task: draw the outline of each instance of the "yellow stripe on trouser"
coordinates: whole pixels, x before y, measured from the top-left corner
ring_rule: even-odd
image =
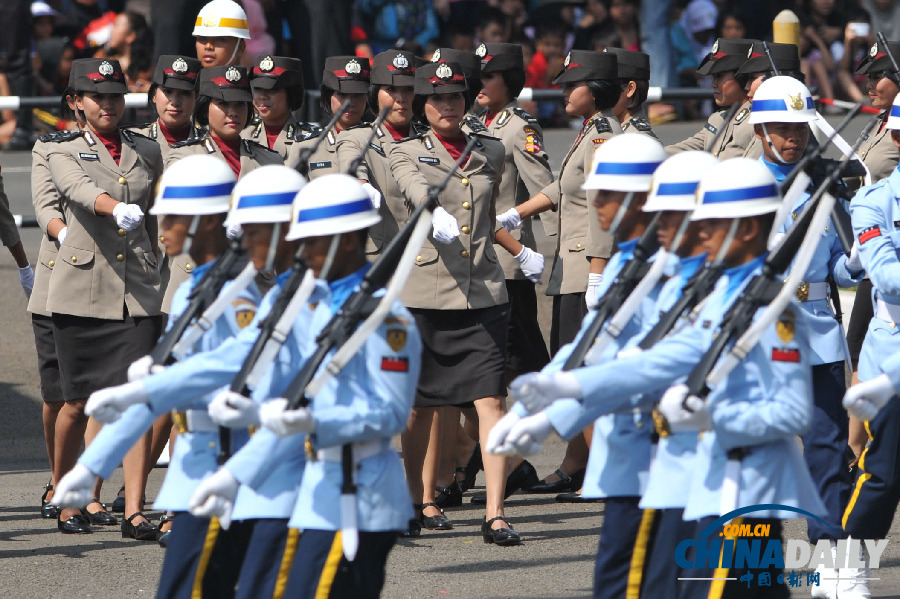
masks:
[[[847,521],[857,501],[862,489],[864,483],[872,477],[871,473],[865,472],[865,459],[869,449],[868,444],[861,454],[858,464],[858,468],[863,472],[858,479],[851,497],[848,503],[842,518],[842,527],[846,527]],[[869,440],[873,441],[874,437],[869,426],[869,422],[867,420],[864,424]]]
[[[323,568],[316,591],[315,599],[328,599],[337,571],[340,562],[343,555],[341,531],[337,531]]]
[[[203,581],[220,528],[218,517],[212,517],[207,532],[192,586],[191,599],[203,599]]]
[[[273,594],[273,599],[282,599],[295,555],[300,536],[300,529],[289,528],[288,534],[283,555],[277,576]]]
[[[640,590],[649,541],[656,513],[655,509],[644,509],[641,522],[633,551],[626,589],[626,599],[638,599],[640,596]]]
[[[708,595],[708,599],[721,599],[723,596],[727,580],[723,580],[728,577],[730,567],[726,568],[722,567],[725,544],[723,540],[719,558],[718,565],[713,574],[714,579],[711,583]],[[732,520],[732,524],[739,525],[743,522],[743,517],[737,517]],[[736,536],[726,536],[724,540],[734,540]]]

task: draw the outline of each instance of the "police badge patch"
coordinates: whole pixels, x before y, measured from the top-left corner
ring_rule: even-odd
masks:
[[[256,314],[257,306],[249,300],[244,298],[239,298],[232,302],[236,324],[242,329],[247,327],[252,321]]]
[[[114,67],[109,62],[104,60],[100,65],[98,69],[99,73],[105,77],[109,77],[114,74]]]
[[[241,80],[241,75],[237,68],[231,65],[226,71],[225,76],[226,80],[232,83],[237,82]]]
[[[405,329],[393,328],[387,330],[386,337],[388,344],[394,352],[399,352],[404,348],[407,342],[407,332]]]

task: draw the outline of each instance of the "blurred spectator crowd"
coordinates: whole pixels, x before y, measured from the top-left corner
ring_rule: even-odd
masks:
[[[773,17],[785,7],[794,11],[801,22],[801,54],[808,85],[822,97],[857,101],[865,98],[865,76],[854,75],[854,67],[873,44],[878,29],[890,40],[900,40],[900,0],[238,0],[248,15],[252,38],[244,55],[249,64],[268,53],[302,58],[307,89],[317,89],[326,56],[351,53],[369,57],[392,47],[402,47],[427,58],[440,46],[473,52],[481,42],[510,42],[522,44],[527,67],[526,87],[549,89],[570,48],[599,50],[612,45],[651,54],[651,85],[663,87],[709,87],[695,69],[717,37],[771,39]],[[65,87],[73,58],[113,56],[120,61],[132,92],[146,92],[157,54],[194,54],[192,29],[196,15],[206,0],[39,0],[31,3],[31,60],[34,76],[32,93],[19,95],[58,96]],[[564,113],[555,103],[541,103],[538,115],[545,126],[565,125]],[[16,113],[6,110],[0,116],[0,145],[8,143],[15,127]],[[49,111],[34,111],[40,129],[67,127]],[[6,57],[0,54],[0,95],[13,95],[5,75]]]

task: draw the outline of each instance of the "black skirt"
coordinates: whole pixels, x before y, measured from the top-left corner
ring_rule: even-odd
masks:
[[[509,304],[474,310],[409,309],[415,318],[423,342],[422,365],[415,402],[416,407],[470,406],[474,400],[495,396],[506,397],[505,373]]]
[[[507,369],[517,373],[540,371],[550,360],[545,341],[538,322],[538,310],[535,284],[529,280],[507,279],[506,285],[510,308],[507,350]]]
[[[32,322],[37,355],[42,399],[46,403],[54,403],[64,401],[61,387],[59,366],[52,326],[51,317],[32,313]]]
[[[121,321],[57,314],[52,315],[53,332],[58,356],[62,393],[65,401],[84,399],[97,390],[127,382],[127,369],[133,361],[149,353],[156,343],[161,333],[162,316],[132,317],[126,312],[126,318]]]

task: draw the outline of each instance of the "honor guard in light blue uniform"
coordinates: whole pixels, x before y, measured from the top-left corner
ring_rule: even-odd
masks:
[[[565,439],[573,437],[593,422],[594,432],[582,494],[586,498],[607,498],[595,568],[594,597],[624,597],[632,554],[641,524],[641,512],[638,506],[652,455],[652,421],[649,409],[602,415],[586,413],[581,404],[574,400],[551,406],[543,416],[547,427],[552,423]],[[642,211],[653,173],[667,156],[661,144],[648,136],[623,135],[614,137],[599,147],[594,155],[592,167],[584,186],[593,199],[595,211],[591,218],[599,218],[600,228],[616,234],[618,249],[607,265],[598,295],[601,300],[616,280],[626,262],[632,258],[639,239],[649,224],[650,215]],[[656,298],[663,284],[658,282],[643,300],[618,337],[610,342],[599,357],[588,356],[591,361],[608,361],[642,330],[644,322],[656,313]],[[548,378],[560,370],[594,318],[596,310],[588,313],[574,342],[562,348],[543,372],[524,375],[513,382],[511,389],[514,396],[527,392],[533,381]],[[507,422],[526,415],[517,404]],[[667,260],[663,251],[655,258]]]
[[[860,473],[843,517],[844,532],[850,537],[862,539],[881,539],[887,537],[900,496],[900,458],[897,439],[900,429],[900,402],[894,397],[900,387],[900,309],[900,167],[888,177],[859,190],[851,203],[851,217],[861,260],[874,287],[875,316],[870,322],[860,355],[859,372],[860,383],[847,390],[843,403],[852,414],[865,422],[870,439],[859,461]],[[866,567],[851,571],[855,576],[846,582],[841,581],[840,594],[854,599],[869,597],[868,583],[869,571]],[[895,146],[900,147],[900,96],[894,99],[886,125]]]
[[[258,323],[267,315],[288,271],[297,245],[286,241],[281,231],[286,230],[293,198],[306,181],[294,170],[278,165],[260,167],[244,177],[235,189],[233,202],[225,225],[242,225],[244,232],[243,244],[257,270],[272,268],[283,276],[276,277],[277,283],[261,302],[255,318],[239,333],[204,352],[196,353],[161,372],[128,384],[103,390],[89,400],[91,414],[103,422],[115,421],[131,405],[148,404],[152,412],[159,413],[181,407],[201,398],[203,407],[211,398],[211,394],[230,382],[240,369],[258,334]],[[251,535],[250,549],[258,524],[268,518],[281,520],[279,529],[286,532],[286,521],[295,500],[299,473],[292,482],[277,482],[260,493],[253,502],[255,511],[245,520],[241,535]],[[210,519],[200,558],[200,564],[223,564],[224,558],[215,554],[220,527],[218,519]],[[224,581],[220,583],[226,596],[232,595],[238,572],[243,576],[247,573],[239,567],[242,556],[238,553],[227,563],[229,587]],[[187,413],[188,429],[194,423],[205,428],[219,430],[202,410]],[[198,572],[191,579],[201,588],[211,577]],[[286,469],[302,472],[302,460],[298,468],[296,463],[280,465]],[[242,440],[238,432],[232,435],[233,447],[239,447]],[[217,442],[210,453],[214,458],[220,447]],[[241,585],[241,580],[237,580],[239,588],[252,589],[252,584]],[[273,579],[277,573],[278,559],[275,560]]]
[[[796,295],[809,328],[810,340],[814,405],[812,426],[803,437],[805,459],[828,512],[825,522],[812,518],[807,519],[808,536],[811,544],[827,538],[834,547],[836,540],[842,538],[841,517],[850,497],[851,481],[845,458],[849,426],[847,414],[839,405],[845,389],[845,361],[849,360],[843,328],[836,318],[829,301],[832,280],[839,287],[855,287],[865,274],[860,265],[852,269],[830,218]],[[806,152],[810,133],[809,125],[819,120],[808,88],[792,77],[777,76],[764,80],[755,93],[750,121],[763,148],[761,160],[781,184]],[[785,234],[808,204],[811,195],[804,190],[790,208],[790,213],[784,221],[775,225]],[[833,597],[835,568],[817,568],[824,581],[813,592],[813,597]]]
[[[290,521],[291,531],[277,587],[285,597],[378,597],[383,584],[386,559],[399,531],[405,530],[411,515],[409,493],[397,453],[391,446],[391,438],[404,430],[411,410],[418,376],[421,343],[410,313],[396,300],[388,315],[346,365],[312,400],[311,406],[290,411],[284,398],[264,403],[259,412],[265,428],[214,477],[255,486],[257,474],[243,464],[253,461],[259,470],[306,450],[314,457],[307,461],[299,496]],[[310,323],[306,338],[295,338],[305,359],[294,365],[296,371],[316,349],[319,332],[359,286],[370,266],[365,259],[366,230],[380,219],[361,184],[348,175],[326,175],[310,183],[300,195],[288,238],[303,240],[305,260],[317,274],[332,257],[335,265],[320,283],[297,318]],[[345,501],[343,452],[349,450],[352,455],[352,474],[356,488],[348,515]],[[225,496],[212,485],[206,493],[200,488],[196,503],[214,503]],[[358,534],[358,554],[346,537]],[[257,446],[265,447],[269,453],[257,452]],[[273,446],[271,439],[285,438]]]
[[[692,412],[682,408],[685,386],[681,385],[668,390],[659,404],[672,432],[706,431],[700,440],[690,492],[686,502],[685,520],[719,515],[727,450],[743,447],[745,455],[740,465],[738,507],[763,503],[777,503],[798,507],[820,515],[824,510],[793,437],[805,431],[811,420],[811,397],[806,322],[797,316],[799,309],[793,305],[784,311],[775,326],[770,326],[748,356],[712,391],[707,404],[692,397]],[[721,162],[702,179],[697,191],[699,203],[691,218],[702,221],[700,235],[708,254],[715,255],[723,244],[728,248],[724,256],[725,275],[694,320],[650,349],[638,354],[556,375],[539,385],[537,407],[556,398],[577,398],[589,412],[603,405],[604,412],[626,412],[641,404],[641,394],[659,392],[690,374],[710,345],[722,317],[753,276],[759,272],[765,257],[766,238],[781,200],[773,176],[757,160],[735,159]],[[541,413],[520,421],[501,441],[519,449],[544,440],[552,428],[541,426]],[[755,514],[765,519],[797,517],[793,512],[774,510]],[[687,597],[707,597],[708,581],[695,588],[687,588]],[[776,535],[780,534],[780,522],[767,520]],[[771,587],[769,596],[780,596],[777,587]]]

